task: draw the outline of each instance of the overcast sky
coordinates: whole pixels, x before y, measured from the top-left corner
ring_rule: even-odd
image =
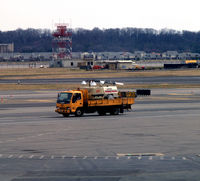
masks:
[[[61,22],[70,23],[72,28],[82,28],[91,29],[95,27],[104,28],[121,28],[125,27],[148,28],[153,28],[159,30],[165,28],[179,30],[183,30],[200,31],[200,0],[127,0],[56,0],[0,0],[0,31],[14,30],[18,28],[26,29],[27,28],[39,28],[52,29],[54,24]]]

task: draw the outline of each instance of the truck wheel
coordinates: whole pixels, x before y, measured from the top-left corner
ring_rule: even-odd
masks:
[[[124,113],[124,109],[122,108],[120,108],[120,113]]]
[[[65,113],[64,115],[63,113],[63,117],[69,117],[69,114]]]
[[[118,108],[113,108],[110,112],[111,115],[118,115],[120,113],[120,109]]]
[[[99,110],[97,111],[100,116],[106,115],[106,112],[102,110]]]
[[[77,109],[75,113],[75,116],[78,117],[82,116],[84,112],[83,111],[82,109],[78,108]]]

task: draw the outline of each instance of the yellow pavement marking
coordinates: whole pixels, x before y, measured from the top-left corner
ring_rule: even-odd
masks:
[[[172,95],[185,96],[190,96],[194,94],[182,94],[174,93],[170,93],[167,95]]]
[[[38,99],[30,99],[26,101],[31,102],[45,103],[49,103],[56,102],[55,100],[51,100],[50,98],[50,100]]]
[[[56,90],[47,90],[49,91],[45,90],[42,90],[38,91],[33,91],[39,93],[43,93],[56,92],[60,92]]]
[[[150,97],[147,99],[159,100],[191,100],[191,98],[187,98],[175,97]],[[144,98],[146,99],[148,98]]]

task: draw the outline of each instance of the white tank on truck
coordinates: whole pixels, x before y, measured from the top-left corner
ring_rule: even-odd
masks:
[[[89,99],[97,99],[112,98],[117,98],[118,96],[118,91],[117,86],[98,86],[92,87],[93,86],[89,87],[83,87],[83,89],[87,89],[88,91]]]

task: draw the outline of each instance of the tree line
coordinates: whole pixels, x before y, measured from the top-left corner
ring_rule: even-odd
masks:
[[[181,52],[193,52],[200,53],[200,32],[182,31],[171,30],[167,29],[159,30],[149,29],[131,28],[127,28],[103,29],[95,28],[91,30],[84,29],[78,28],[80,29],[72,29],[72,46],[74,52],[101,52],[105,51],[122,52],[132,52],[136,51],[155,52],[164,52],[170,50]],[[52,32],[47,29],[18,29],[13,31],[6,31],[4,32],[0,31],[0,43],[14,43],[15,48],[15,52],[52,52]]]

